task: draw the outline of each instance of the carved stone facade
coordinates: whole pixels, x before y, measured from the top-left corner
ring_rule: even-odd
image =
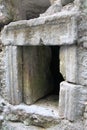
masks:
[[[19,129],[26,130],[83,130],[87,130],[87,51],[87,14],[87,0],[50,0],[51,6],[47,9],[45,13],[41,14],[38,18],[27,20],[27,18],[21,17],[22,20],[14,22],[14,18],[10,21],[6,21],[6,23],[1,24],[1,35],[0,39],[3,51],[0,52],[0,99],[1,97],[0,106],[0,129],[2,130],[6,129],[7,130],[21,130]],[[44,5],[44,11],[49,5],[48,0],[46,5]],[[19,7],[18,11],[21,16]],[[1,15],[5,16],[6,12]],[[25,2],[23,1],[25,6],[27,2]],[[10,6],[12,7],[12,2]],[[14,9],[16,7],[13,5]],[[9,24],[5,26],[4,24]],[[39,15],[39,13],[35,16]],[[41,5],[41,3],[38,4]],[[17,16],[17,14],[14,15]]]

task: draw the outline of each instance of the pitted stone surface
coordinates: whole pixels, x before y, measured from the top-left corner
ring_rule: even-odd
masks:
[[[25,130],[84,130],[84,127],[82,121],[78,121],[74,123],[70,122],[66,120],[64,120],[59,124],[49,128],[43,128],[35,126],[26,126],[20,123],[19,123],[5,122],[2,128],[2,130],[6,129],[7,130],[12,130],[10,129],[15,130],[22,130],[20,129]],[[86,126],[85,128],[87,128]]]
[[[82,118],[82,117],[84,113],[85,107],[85,103],[87,100],[87,87],[82,86],[78,85],[71,84],[66,82],[62,82],[60,86],[60,91],[59,106],[59,114],[61,118],[65,118],[72,121]]]
[[[63,5],[63,6],[70,3],[74,1],[75,0],[50,0],[51,4],[58,3]]]
[[[71,45],[73,46],[69,46],[61,47],[60,50],[60,70],[64,77],[66,81],[77,84],[83,85],[87,85],[87,76],[86,72],[87,68],[86,63],[87,65],[87,49],[83,47],[79,46]]]
[[[2,64],[2,61],[0,61],[2,68],[0,68],[0,95],[7,99],[7,94],[9,86],[9,82],[6,83],[5,75],[6,76],[10,75],[11,84],[13,87],[9,89],[10,91],[9,95],[10,95],[10,100],[14,100],[11,97],[15,97],[15,102],[19,103],[23,100],[19,100],[22,98],[22,92],[20,98],[19,94],[20,90],[19,87],[21,83],[18,79],[20,73],[16,69],[12,69],[19,66],[19,57],[17,49],[19,45],[23,46],[28,45],[57,45],[61,46],[60,50],[60,70],[67,82],[61,83],[59,101],[59,115],[58,112],[58,108],[54,109],[54,105],[51,110],[51,105],[45,107],[41,104],[30,106],[24,105],[24,104],[16,106],[11,106],[4,111],[5,106],[1,105],[0,108],[0,126],[2,125],[3,119],[2,113],[6,118],[4,119],[12,121],[10,123],[6,122],[5,126],[2,127],[3,130],[5,129],[9,130],[13,129],[14,130],[35,130],[87,130],[87,105],[85,108],[85,102],[87,102],[87,72],[86,74],[87,68],[87,37],[87,29],[86,25],[87,17],[86,15],[87,11],[87,0],[58,0],[55,2],[50,0],[53,4],[50,8],[51,10],[47,9],[51,12],[46,15],[43,14],[40,18],[28,21],[21,21],[9,24],[10,25],[5,26],[0,38],[3,44],[7,46],[5,52],[5,56],[7,55],[9,58],[5,57],[5,59],[3,57],[5,64]],[[8,8],[3,3],[3,7],[0,3],[0,10],[1,26],[10,22],[9,20],[27,19],[38,17],[39,13],[45,11],[49,5],[49,3],[47,0],[48,4],[41,0],[43,4],[39,6],[38,7],[34,5],[34,1],[24,0],[22,2],[18,1],[14,2],[16,6],[14,16],[10,17],[9,13],[7,12]],[[51,127],[46,129],[38,127],[30,126],[27,127],[22,124],[18,123],[12,123],[17,121],[18,122],[22,122],[26,125],[35,125],[43,127]],[[12,74],[10,70],[9,72],[6,67],[14,71]],[[11,59],[8,65],[6,64],[8,59]],[[56,6],[56,2],[60,2],[58,6]],[[36,0],[35,0],[36,4],[40,4]],[[8,74],[2,72],[3,69]],[[73,46],[70,44],[75,44]],[[9,49],[9,54],[7,52]],[[62,120],[65,118],[66,120]],[[64,46],[61,45],[68,45]],[[8,15],[8,19],[7,18]]]
[[[29,105],[20,104],[22,105],[13,106],[9,106],[7,111],[5,111],[5,119],[12,122],[20,122],[24,123],[24,124],[29,126],[30,125],[34,125],[44,127],[46,128],[51,126],[54,125],[58,124],[60,121],[60,119],[58,115],[58,96],[52,95],[53,96],[49,96],[44,99],[42,99],[36,103],[32,105],[28,106]]]
[[[70,12],[66,11],[68,12],[61,12],[52,16],[45,17],[39,18],[32,20],[26,21],[21,21],[12,23],[5,27],[1,34],[1,39],[3,44],[6,45],[39,45],[65,45],[70,44],[68,45],[75,44],[75,43],[77,39],[77,25],[76,14],[74,12]]]

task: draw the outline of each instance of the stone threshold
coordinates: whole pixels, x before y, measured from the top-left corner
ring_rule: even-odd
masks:
[[[17,105],[13,106],[11,106],[13,105],[9,106],[9,111],[5,113],[5,117],[7,121],[16,122],[21,122],[28,126],[32,125],[39,126],[45,128],[52,126],[50,125],[55,125],[59,123],[60,121],[60,119],[58,113],[58,95],[49,95],[51,96],[47,96],[46,98],[41,99],[34,104],[29,106],[24,104]]]

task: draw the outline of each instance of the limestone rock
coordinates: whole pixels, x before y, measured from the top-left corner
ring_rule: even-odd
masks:
[[[71,84],[66,82],[62,82],[60,86],[60,91],[59,106],[59,114],[61,118],[65,118],[72,121],[75,120],[82,118],[84,112],[85,106],[84,102],[85,103],[87,99],[87,87],[82,86],[78,85]]]
[[[26,21],[21,21],[12,23],[7,26],[6,25],[4,29],[1,33],[1,39],[3,44],[6,45],[23,45],[21,46],[28,45],[60,45],[75,44],[77,39],[77,26],[76,17],[76,13],[71,11],[70,12],[66,11],[65,13],[63,12],[61,12],[57,14],[52,16],[37,18],[32,20]]]
[[[12,21],[13,17],[11,3],[8,1],[10,0],[5,1],[7,0],[0,0],[0,28]]]
[[[66,120],[63,121],[59,124],[52,127],[48,128],[47,129],[35,126],[26,126],[21,123],[17,122],[19,123],[15,122],[17,123],[7,122],[5,122],[2,128],[4,129],[2,130],[6,129],[7,130],[12,130],[10,129],[15,130],[84,130],[84,127],[82,121],[78,121],[74,123],[70,122],[69,122]],[[85,129],[86,130],[87,126]]]
[[[62,69],[60,69],[62,74],[64,75],[66,81],[67,80],[69,82],[78,84],[83,85],[87,85],[87,81],[86,68],[87,68],[86,65],[86,61],[87,57],[85,56],[87,56],[86,51],[87,53],[86,48],[82,47],[74,46],[67,46],[65,47],[61,47],[63,48],[62,50],[60,49],[61,54],[60,55],[60,68]],[[61,55],[65,55],[62,57]],[[64,62],[65,60],[65,64]]]
[[[60,121],[57,110],[53,109],[49,107],[48,108],[43,106],[44,107],[40,106],[36,105],[38,104],[30,105],[30,106],[23,104],[16,106],[10,106],[6,112],[5,110],[5,119],[6,121],[17,122],[21,122],[28,126],[32,125],[39,126],[44,127],[42,128],[47,128],[49,127],[60,123]]]
[[[70,3],[74,1],[75,0],[50,0],[51,4],[57,3],[61,3],[62,5],[63,6]]]
[[[34,126],[26,126],[21,123],[17,122],[19,123],[13,122],[15,123],[9,122],[5,122],[2,127],[2,130],[45,130],[45,129],[40,127]]]
[[[26,19],[30,19],[32,18],[39,17],[39,14],[45,12],[45,11],[50,5],[50,4],[49,0],[43,0],[45,1],[41,0],[25,0],[27,1],[23,0],[22,1],[20,0],[15,0],[17,1],[11,0],[0,0],[0,26],[2,26],[9,23],[9,22],[14,21]]]

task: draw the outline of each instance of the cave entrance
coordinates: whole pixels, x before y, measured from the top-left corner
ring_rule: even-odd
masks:
[[[23,56],[23,101],[24,103],[29,105],[32,104],[41,99],[47,98],[48,99],[47,97],[51,95],[50,99],[57,99],[57,103],[58,103],[59,87],[60,82],[64,81],[63,80],[63,78],[60,72],[60,68],[59,51],[59,46],[27,46],[23,47],[22,58]],[[57,98],[54,98],[55,97]]]

